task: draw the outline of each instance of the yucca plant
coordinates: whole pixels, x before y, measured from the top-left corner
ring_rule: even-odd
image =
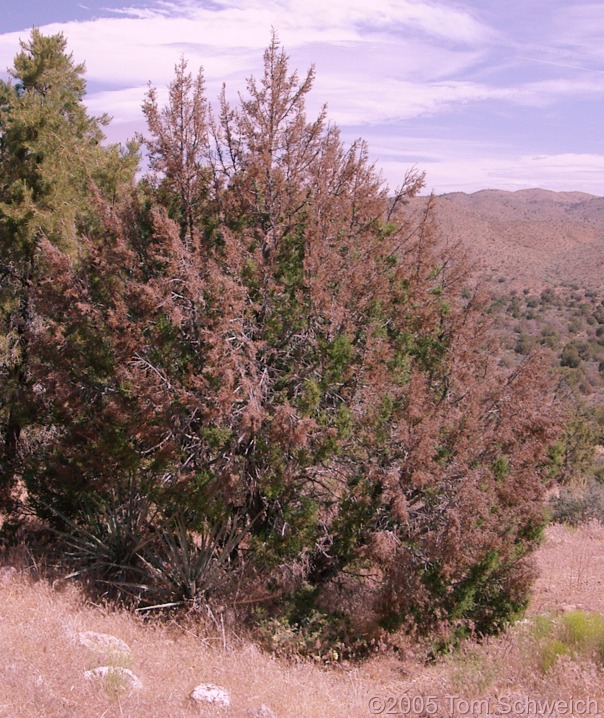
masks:
[[[247,529],[241,526],[234,520],[225,522],[217,526],[207,526],[195,535],[188,530],[182,517],[176,517],[164,528],[159,529],[157,535],[157,544],[145,546],[140,556],[150,582],[158,598],[174,605],[197,602],[216,589],[225,576],[226,565],[230,560],[233,552],[247,533]]]
[[[127,487],[125,496],[120,492],[114,493],[110,498],[91,500],[80,512],[78,519],[71,519],[54,508],[48,507],[61,521],[65,528],[58,532],[69,549],[66,553],[76,565],[76,570],[69,574],[69,578],[88,576],[94,580],[109,585],[120,595],[139,595],[151,589],[145,582],[147,575],[140,557],[156,539],[153,525],[157,515],[157,510],[139,488],[131,484]]]

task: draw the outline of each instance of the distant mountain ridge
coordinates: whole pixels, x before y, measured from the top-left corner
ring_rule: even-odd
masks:
[[[436,217],[443,239],[453,242],[460,241],[477,261],[479,273],[491,281],[503,283],[516,288],[532,287],[537,288],[553,284],[574,283],[594,289],[604,287],[604,198],[580,192],[557,192],[541,189],[525,189],[512,192],[500,190],[483,190],[470,194],[459,192],[441,195],[436,198]],[[418,208],[425,205],[426,197],[414,199],[413,206]]]

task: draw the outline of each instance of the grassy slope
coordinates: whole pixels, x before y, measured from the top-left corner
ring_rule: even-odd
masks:
[[[0,578],[0,715],[12,718],[118,717],[173,718],[180,716],[221,715],[237,718],[265,702],[279,718],[360,717],[370,715],[369,698],[376,696],[383,701],[391,697],[393,715],[406,712],[406,705],[393,705],[394,697],[416,698],[417,707],[431,695],[439,701],[439,715],[469,715],[467,706],[445,697],[451,695],[470,701],[484,701],[472,707],[471,716],[497,712],[498,701],[507,696],[536,699],[592,698],[604,711],[604,661],[588,647],[555,642],[564,624],[559,611],[573,608],[604,613],[604,557],[601,550],[604,527],[595,524],[574,530],[552,526],[537,557],[541,571],[528,617],[504,636],[479,645],[468,643],[459,653],[425,667],[409,650],[405,658],[379,656],[360,667],[339,667],[326,670],[308,664],[290,665],[261,653],[257,648],[209,621],[203,630],[169,624],[148,623],[124,613],[88,604],[76,588],[31,581],[24,571]],[[130,694],[120,686],[84,681],[83,672],[108,660],[132,669],[144,683],[144,690]],[[103,656],[75,643],[72,636],[87,629],[118,636],[131,646],[131,658]],[[232,706],[229,710],[193,705],[187,694],[200,682],[212,682],[226,687],[232,695]]]

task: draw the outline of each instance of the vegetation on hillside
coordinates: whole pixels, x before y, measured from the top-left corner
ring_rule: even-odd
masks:
[[[84,107],[83,67],[73,63],[62,35],[45,37],[35,30],[14,61],[13,82],[0,85],[1,439],[1,494],[9,528],[27,510],[61,533],[80,574],[88,572],[140,604],[201,601],[219,589],[263,610],[254,615],[265,624],[310,631],[317,641],[340,642],[344,651],[398,627],[454,633],[496,631],[525,607],[531,578],[529,558],[544,526],[543,493],[552,471],[551,449],[558,434],[559,412],[545,365],[531,354],[510,369],[497,362],[481,296],[468,291],[463,254],[440,243],[428,210],[418,219],[406,211],[406,201],[421,189],[424,177],[412,170],[394,193],[382,183],[361,140],[347,148],[324,111],[309,120],[304,107],[315,73],[298,78],[275,36],[265,53],[263,76],[248,81],[246,96],[233,106],[223,92],[215,109],[207,102],[202,74],[191,75],[184,60],[177,65],[165,108],[151,88],[143,105],[149,128],[141,143],[149,158],[149,172],[135,180],[139,148],[102,145],[103,119],[90,118]]]
[[[512,363],[511,351],[518,355],[526,355],[539,346],[551,350],[552,365],[561,367],[560,375],[570,390],[588,404],[597,405],[604,395],[604,293],[586,286],[581,288],[574,284],[570,286],[551,286],[537,294],[526,288],[521,292],[514,290],[507,294],[498,290],[488,310],[496,319],[496,327],[501,339],[504,361]]]
[[[560,391],[566,396],[569,408],[561,434],[550,450],[552,479],[555,491],[550,503],[553,520],[575,524],[592,519],[604,521],[604,414],[602,402],[604,398],[604,299],[601,291],[587,284],[583,288],[572,282],[548,287],[540,292],[527,289],[505,293],[494,289],[488,312],[493,320],[493,332],[498,340],[499,362],[510,368],[522,363],[526,356],[537,350],[545,353]]]

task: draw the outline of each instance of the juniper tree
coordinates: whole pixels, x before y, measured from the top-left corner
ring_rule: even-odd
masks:
[[[510,616],[525,600],[529,574],[525,560],[542,526],[540,470],[556,423],[552,402],[531,360],[509,375],[493,364],[478,298],[464,300],[460,292],[465,281],[463,258],[439,244],[429,209],[418,219],[406,203],[422,187],[423,175],[411,171],[394,194],[384,185],[361,140],[347,148],[324,111],[308,121],[304,105],[314,77],[313,69],[302,79],[288,70],[288,60],[275,37],[265,54],[262,78],[248,80],[247,92],[234,107],[222,93],[217,113],[189,130],[206,157],[194,179],[206,192],[196,227],[206,237],[199,250],[187,244],[169,218],[174,206],[156,210],[153,243],[165,266],[149,284],[163,315],[153,346],[169,347],[169,354],[154,349],[144,357],[150,372],[163,375],[174,389],[175,425],[187,428],[175,442],[174,487],[181,486],[182,499],[205,492],[253,520],[255,554],[291,568],[292,584],[282,584],[313,607],[338,606],[354,616],[356,604],[390,627],[410,619],[430,626],[442,619],[488,631]],[[200,88],[179,66],[161,126],[153,92],[147,102],[155,167],[169,167],[169,146],[160,142],[162,135],[184,136],[177,106],[204,107]],[[208,132],[206,141],[196,137],[201,126]]]
[[[169,87],[169,103],[164,109],[160,109],[155,88],[150,88],[143,106],[151,137],[147,142],[151,173],[147,177],[159,193],[163,203],[180,226],[182,238],[190,243],[194,242],[194,235],[200,232],[209,176],[208,169],[208,114],[203,75],[201,70],[195,79],[187,71],[187,62],[182,58],[175,68],[175,77]]]

